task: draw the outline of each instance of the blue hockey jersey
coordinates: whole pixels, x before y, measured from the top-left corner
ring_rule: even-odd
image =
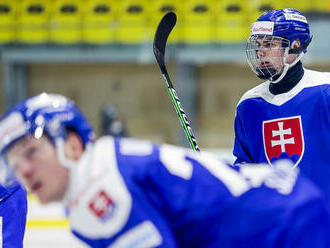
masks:
[[[26,223],[27,207],[26,191],[19,185],[17,184],[10,187],[6,188],[0,185],[0,243],[0,247],[7,248],[22,248]]]
[[[300,168],[301,172],[317,184],[325,193],[330,202],[330,159],[329,155],[330,133],[330,73],[323,73],[304,69],[304,75],[300,82],[289,92],[277,95],[273,95],[269,90],[269,81],[258,86],[249,91],[243,96],[238,105],[235,120],[235,142],[233,154],[237,157],[236,163],[256,163],[265,162],[270,164],[275,161],[281,158],[289,158]]]
[[[92,247],[120,247],[135,248],[162,247],[167,248],[184,247],[268,247],[330,247],[329,213],[324,197],[313,184],[298,175],[297,171],[283,162],[275,169],[264,165],[245,166],[241,168],[234,168],[221,162],[217,157],[209,154],[192,152],[178,147],[167,145],[158,146],[149,142],[130,139],[115,139],[105,136],[85,152],[78,165],[71,168],[70,176],[71,180],[63,202],[68,209],[71,228],[74,234]]]

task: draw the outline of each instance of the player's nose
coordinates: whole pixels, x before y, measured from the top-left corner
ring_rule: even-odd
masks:
[[[257,54],[258,58],[265,57],[265,53],[266,55],[265,50],[264,48],[260,48],[257,50]]]
[[[33,176],[33,170],[34,172],[33,165],[29,162],[25,161],[21,161],[19,162],[21,163],[17,164],[16,171],[18,175],[22,178],[27,179],[31,178],[32,174]]]

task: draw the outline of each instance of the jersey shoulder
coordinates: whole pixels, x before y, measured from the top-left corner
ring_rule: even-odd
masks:
[[[330,83],[330,72],[322,72],[314,70],[312,70],[304,68],[305,74],[306,74],[308,79],[312,81],[318,81],[320,85],[321,84],[325,84]]]
[[[267,81],[253,88],[245,93],[241,98],[237,105],[238,108],[244,102],[246,102],[246,100],[259,98],[268,103],[274,105],[279,106],[287,102],[293,98],[297,95],[303,90],[312,87],[319,87],[328,88],[330,81],[330,72],[322,72],[306,69],[304,67],[304,75],[300,82],[290,91],[282,94],[277,95],[273,95],[269,90],[269,86],[270,82]]]
[[[304,86],[305,88],[319,86],[326,86],[326,87],[330,85],[330,72],[321,72],[313,70],[305,69],[304,82]]]
[[[131,244],[138,241],[146,243],[159,244],[162,239],[155,225],[150,221],[145,219],[143,215],[137,217],[136,213],[139,212],[142,205],[136,199],[140,192],[136,177],[146,172],[142,165],[146,164],[146,162],[154,159],[155,155],[155,144],[148,141],[143,141],[127,138],[118,138],[104,137],[97,141],[90,152],[86,157],[85,164],[78,164],[83,167],[76,172],[74,181],[79,185],[79,190],[75,190],[69,205],[71,229],[76,236],[92,246],[99,246],[97,242],[105,242],[110,243],[114,242],[112,247],[127,247]]]
[[[269,81],[266,81],[249,90],[245,93],[243,95],[239,101],[237,105],[238,106],[243,102],[248,99],[258,98],[262,97],[261,98],[266,95],[270,95],[270,93],[268,89],[269,87]]]
[[[93,239],[110,238],[118,233],[127,223],[132,207],[132,197],[128,188],[118,168],[114,141],[110,136],[99,140],[85,155],[76,168],[72,170],[69,199],[66,204],[69,210],[69,215],[71,230],[88,239]]]

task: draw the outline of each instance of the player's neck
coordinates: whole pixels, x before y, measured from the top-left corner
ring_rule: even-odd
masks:
[[[275,95],[276,95],[288,92],[293,88],[296,86],[303,76],[304,72],[302,65],[302,64],[299,60],[296,65],[289,69],[283,79],[275,84],[276,83],[270,83],[269,88],[270,92]]]

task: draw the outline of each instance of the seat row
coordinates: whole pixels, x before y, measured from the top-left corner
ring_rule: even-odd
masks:
[[[330,6],[330,0],[318,0],[308,1],[292,0],[289,5],[283,0],[161,0],[38,0],[0,0],[0,43],[5,44],[9,43],[38,44],[48,43],[63,44],[88,43],[93,44],[124,43],[130,44],[150,42],[160,19],[168,11],[174,11],[178,17],[178,23],[170,37],[169,42],[198,43],[222,42],[226,43],[241,42],[248,37],[250,24],[263,12],[268,10],[289,7],[296,8],[304,12],[310,11],[329,12]]]

